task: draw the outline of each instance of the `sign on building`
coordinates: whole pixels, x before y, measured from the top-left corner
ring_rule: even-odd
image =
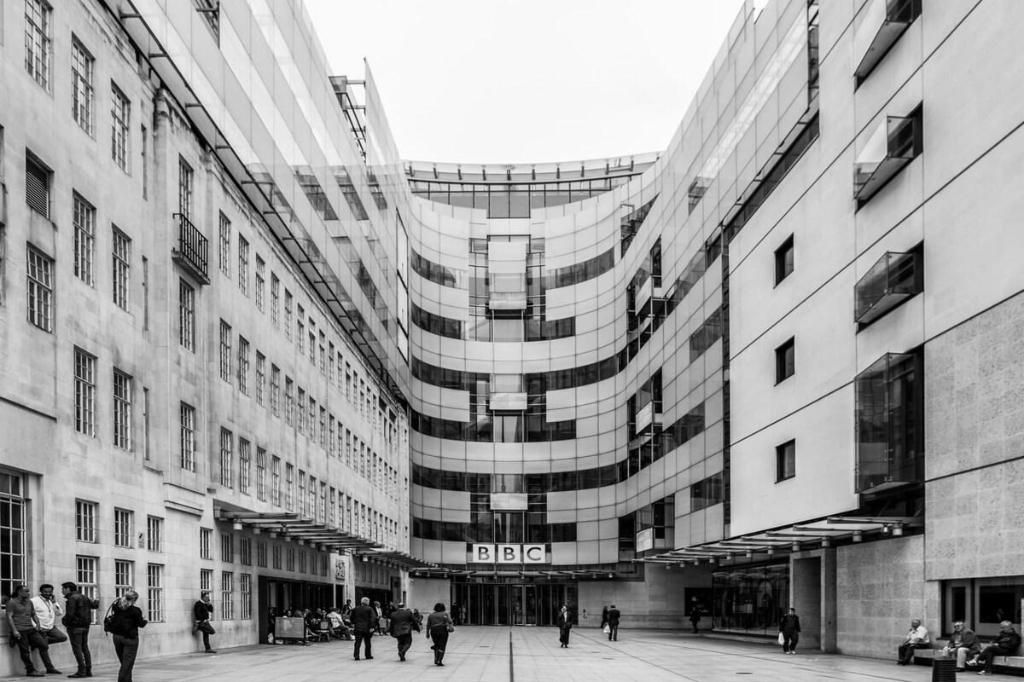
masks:
[[[548,560],[544,544],[528,544],[524,545],[516,544],[473,544],[471,563],[524,564],[532,564],[547,563]]]

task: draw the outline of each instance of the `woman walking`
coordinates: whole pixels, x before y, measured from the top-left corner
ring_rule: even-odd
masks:
[[[116,653],[121,665],[118,674],[118,682],[132,682],[132,674],[139,644],[139,638],[138,629],[146,626],[147,622],[143,617],[140,609],[135,605],[139,594],[133,589],[128,589],[123,596],[114,602],[111,607],[111,621],[109,629],[113,636],[113,641]]]
[[[561,648],[568,648],[569,638],[572,625],[572,618],[571,613],[568,608],[564,603],[561,607],[557,620],[560,633],[559,639]]]
[[[795,608],[790,607],[787,614],[782,617],[779,627],[780,636],[784,654],[795,654],[795,648],[799,640],[800,624]]]
[[[434,642],[431,647],[434,651],[434,665],[442,666],[449,634],[454,631],[454,624],[443,603],[437,603],[434,607],[434,612],[427,617],[426,637]]]

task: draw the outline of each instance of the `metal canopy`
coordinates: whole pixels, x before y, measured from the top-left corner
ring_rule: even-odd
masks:
[[[223,503],[216,503],[214,510],[216,519],[223,522],[238,523],[262,532],[273,533],[285,539],[301,541],[321,545],[339,552],[347,550],[371,550],[384,547],[382,544],[350,533],[333,526],[322,524],[293,512],[258,512],[226,507]]]
[[[430,563],[417,558],[407,553],[393,550],[378,550],[376,551],[366,551],[353,553],[355,558],[369,560],[386,561],[397,565],[401,568],[412,570],[413,569],[435,569],[439,568],[436,564]]]

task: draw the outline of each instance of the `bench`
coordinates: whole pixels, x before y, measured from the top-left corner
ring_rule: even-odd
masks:
[[[1002,673],[1019,676],[1024,676],[1024,655],[1014,655],[1010,656],[996,656],[993,660],[994,667]],[[931,662],[942,647],[937,648],[923,649],[919,649],[915,651],[914,659],[917,664],[931,666]]]

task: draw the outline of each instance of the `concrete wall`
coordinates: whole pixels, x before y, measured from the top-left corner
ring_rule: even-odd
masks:
[[[837,547],[837,649],[838,653],[884,658],[894,654],[895,648],[908,628],[910,619],[920,618],[931,632],[939,630],[937,602],[929,596],[934,588],[925,584],[923,564],[924,556],[924,536],[915,536]]]
[[[622,613],[621,624],[622,629],[635,628],[688,629],[690,625],[685,616],[684,588],[689,587],[709,588],[711,584],[711,573],[705,568],[689,568],[685,570],[669,570],[659,565],[649,565],[646,569],[646,577],[643,582],[623,581],[578,582],[578,605],[579,627],[596,627],[600,626],[602,607],[614,604]]]

